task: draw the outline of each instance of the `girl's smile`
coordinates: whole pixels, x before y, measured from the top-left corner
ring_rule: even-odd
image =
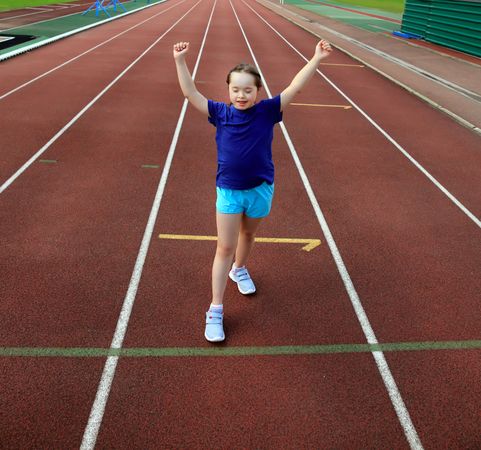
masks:
[[[258,89],[256,85],[254,76],[248,73],[236,72],[232,72],[229,85],[229,95],[231,103],[236,109],[243,110],[250,108],[255,104],[258,92]]]

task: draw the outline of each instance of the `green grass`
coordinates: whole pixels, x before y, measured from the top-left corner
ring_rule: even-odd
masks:
[[[65,3],[74,2],[74,0],[0,0],[0,11],[4,11],[24,8],[25,7],[34,7],[46,5],[51,4],[60,4]]]
[[[388,12],[398,13],[402,13],[404,10],[406,0],[319,0],[321,1],[325,1],[326,3],[330,3],[341,6],[351,7],[370,8]],[[288,3],[293,3],[295,4],[304,3],[305,0],[284,0]]]
[[[391,12],[395,12],[402,13],[404,10],[405,0],[340,0],[335,3],[340,3],[348,5],[358,6],[371,8]]]

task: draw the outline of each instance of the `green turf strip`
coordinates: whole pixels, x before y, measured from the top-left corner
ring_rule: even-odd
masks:
[[[405,4],[405,0],[344,0],[334,1],[329,1],[338,5],[347,7],[352,6],[364,8],[369,8],[376,9],[382,11],[394,12],[401,13],[404,11]]]
[[[0,347],[0,357],[105,357],[109,356],[132,357],[179,357],[236,356],[312,355],[340,353],[344,354],[355,353],[366,353],[378,351],[386,352],[405,351],[456,350],[481,349],[481,340],[471,340],[469,341],[411,342],[375,344],[351,344],[288,346],[252,347],[184,347],[162,348],[128,348],[118,349],[96,348],[65,348],[19,347]]]
[[[354,12],[338,10],[322,4],[316,4],[300,0],[295,0],[297,8],[298,7],[316,14],[320,16],[324,16],[337,21],[343,22],[356,27],[379,33],[384,32],[389,32],[400,29],[400,24],[395,23],[390,21],[363,15]],[[371,10],[370,13],[380,13],[387,17],[388,16],[399,21],[402,17],[391,13],[384,13],[379,11]]]
[[[380,11],[398,13],[403,13],[405,6],[405,0],[336,0],[320,0],[320,1],[342,7],[351,8],[361,10],[365,10],[372,9]],[[285,0],[285,3],[293,4],[302,3],[307,0]]]

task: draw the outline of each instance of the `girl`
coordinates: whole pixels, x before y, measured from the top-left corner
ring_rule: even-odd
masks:
[[[257,290],[245,266],[254,242],[256,232],[261,222],[270,212],[274,189],[274,171],[271,148],[274,125],[282,120],[282,112],[314,74],[321,60],[329,55],[332,50],[329,42],[322,40],[316,45],[315,54],[293,79],[288,87],[278,96],[255,103],[261,86],[261,78],[257,69],[249,64],[240,64],[232,69],[227,77],[230,105],[206,99],[197,89],[186,64],[185,57],[189,50],[189,42],[179,42],[172,47],[180,86],[184,95],[194,107],[207,116],[209,121],[217,128],[216,137],[218,155],[216,217],[218,240],[212,271],[212,301],[206,316],[205,338],[211,342],[219,342],[225,339],[223,327],[223,298],[228,276],[237,284],[239,291],[246,296]]]

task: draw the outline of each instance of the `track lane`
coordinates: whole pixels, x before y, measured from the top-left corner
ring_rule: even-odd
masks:
[[[69,358],[64,359],[54,358],[34,359],[22,358],[1,358],[0,382],[2,383],[2,395],[0,399],[0,406],[3,412],[1,416],[1,443],[3,448],[18,449],[56,448],[71,449],[77,448],[82,436],[83,426],[88,415],[89,402],[85,399],[93,399],[95,388],[103,362],[101,358],[84,360]]]
[[[479,432],[479,419],[481,391],[479,380],[481,376],[480,351],[471,350],[465,350],[457,352],[422,352],[390,354],[388,356],[393,373],[402,389],[420,435],[425,438],[426,447],[433,448],[451,448],[474,449],[479,448],[481,444],[481,436]]]

